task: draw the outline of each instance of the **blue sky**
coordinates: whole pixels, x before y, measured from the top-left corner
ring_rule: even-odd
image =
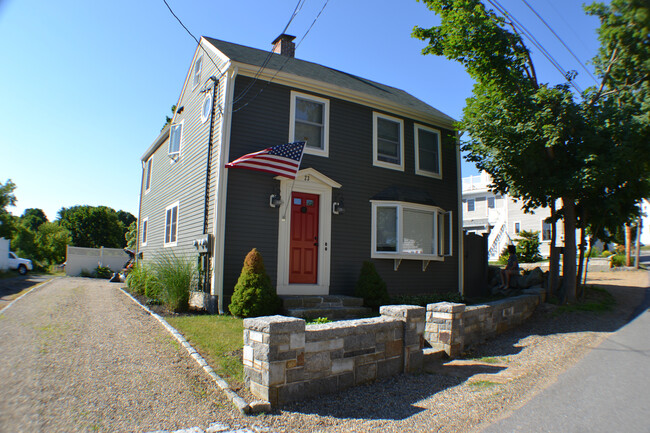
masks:
[[[137,214],[141,172],[140,157],[157,136],[172,105],[177,102],[196,44],[169,12],[162,0],[137,0],[88,1],[0,0],[0,123],[0,183],[10,178],[16,183],[17,207],[9,209],[17,216],[30,207],[42,208],[52,221],[60,208],[80,204],[103,205]],[[460,65],[442,58],[420,54],[425,43],[410,37],[414,25],[429,27],[438,23],[438,18],[415,0],[331,0],[314,26],[297,49],[296,56],[405,90],[458,120],[473,83]],[[282,32],[298,0],[253,1],[191,0],[167,0],[176,13],[197,37],[204,35],[262,49],[270,49],[271,41]],[[572,0],[527,0],[585,63],[595,55],[598,45],[596,34],[597,18],[585,16],[581,2]],[[501,4],[523,23],[567,70],[575,69],[580,73],[576,81],[583,88],[595,84],[577,62],[521,0],[501,0]],[[307,0],[287,31],[300,41],[326,0]],[[532,50],[540,81],[555,84],[565,80],[540,54]],[[463,176],[478,173],[471,164],[463,163]]]

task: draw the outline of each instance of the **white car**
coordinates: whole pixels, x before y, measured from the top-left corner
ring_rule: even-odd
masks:
[[[28,259],[19,258],[13,252],[9,252],[8,258],[9,268],[13,270],[17,270],[19,274],[24,275],[29,271],[33,269],[32,261]]]

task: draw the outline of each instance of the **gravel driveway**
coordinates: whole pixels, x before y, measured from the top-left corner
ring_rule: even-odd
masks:
[[[239,414],[160,324],[119,291],[116,285],[105,281],[76,278],[60,278],[35,290],[13,305],[0,316],[0,421],[0,432],[144,431],[167,430],[199,426],[205,429],[211,422],[219,421],[231,425],[253,423]]]

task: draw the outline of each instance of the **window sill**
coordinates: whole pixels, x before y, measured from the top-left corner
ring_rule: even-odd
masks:
[[[373,162],[373,166],[399,171],[404,171],[404,167],[405,166],[392,163],[380,161],[378,160],[374,160]]]
[[[395,253],[386,253],[374,252],[371,254],[371,258],[380,259],[386,259],[409,260],[432,261],[444,261],[444,256],[433,255],[429,254],[417,254]]]
[[[427,171],[418,169],[416,169],[415,173],[416,175],[428,177],[436,179],[442,180],[442,174]]]

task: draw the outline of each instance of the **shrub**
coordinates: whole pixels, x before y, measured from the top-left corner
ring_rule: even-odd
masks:
[[[108,279],[112,276],[113,272],[112,271],[109,267],[102,266],[98,266],[96,267],[93,273],[95,278],[99,278]]]
[[[613,267],[621,267],[625,266],[626,262],[626,256],[623,254],[616,254],[611,257],[610,266]]]
[[[326,317],[319,317],[312,320],[308,320],[307,323],[308,324],[323,324],[330,323],[333,321]]]
[[[613,254],[612,252],[608,250],[604,250],[601,254],[601,257],[608,257],[612,255]]]
[[[522,263],[531,263],[536,262],[542,259],[541,255],[539,253],[540,242],[539,239],[539,231],[527,231],[523,230],[518,234],[521,239],[518,240],[516,246],[518,261]]]
[[[170,254],[163,254],[157,257],[153,265],[153,269],[158,284],[154,284],[150,289],[147,285],[145,289],[145,295],[153,299],[161,299],[169,309],[175,312],[180,312],[187,311],[189,307],[189,296],[190,288],[196,284],[196,279],[197,275],[195,262],[186,257],[180,257],[170,252]],[[151,296],[146,293],[148,290]]]
[[[149,291],[150,295],[152,290],[158,283],[155,276],[149,267],[141,263],[137,263],[130,271],[126,279],[126,284],[132,292],[138,295],[145,295],[151,298],[151,296],[146,295]]]
[[[462,295],[457,292],[446,292],[442,293],[438,293],[417,295],[400,295],[392,297],[389,303],[399,305],[416,305],[426,307],[426,305],[433,303],[444,302],[464,303],[465,301]]]
[[[360,275],[355,288],[354,295],[364,299],[364,306],[377,309],[382,305],[388,304],[390,300],[388,293],[386,284],[378,273],[374,264],[369,261],[364,261],[361,270]]]
[[[591,252],[589,256],[590,257],[600,257],[602,253],[601,253],[600,249],[596,247],[592,247]]]
[[[242,270],[234,290],[229,309],[232,314],[239,317],[254,317],[273,314],[281,307],[281,301],[277,294],[265,269],[262,257],[255,247],[246,256]]]

